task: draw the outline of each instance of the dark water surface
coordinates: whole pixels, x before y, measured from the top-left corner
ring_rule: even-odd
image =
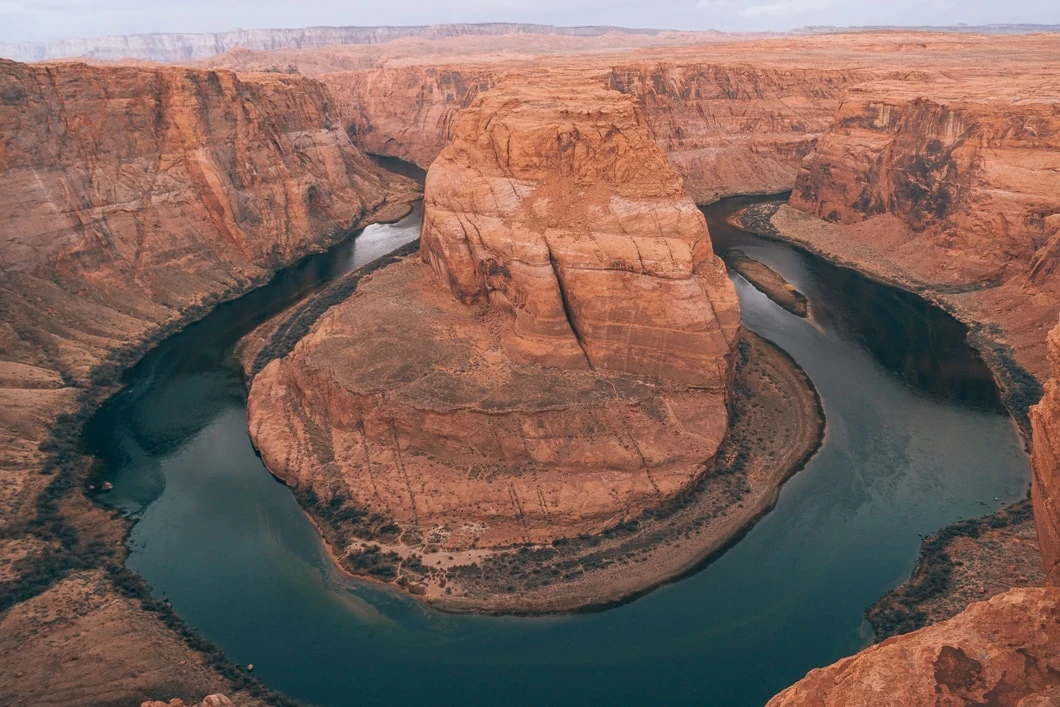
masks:
[[[281,275],[274,283],[226,306],[164,343],[130,374],[128,387],[105,406],[90,423],[86,443],[105,461],[105,474],[116,488],[105,498],[136,516],[128,564],[171,601],[178,613],[239,663],[253,663],[261,681],[300,700],[323,705],[426,704],[655,704],[758,705],[811,669],[856,651],[870,640],[862,610],[910,574],[922,536],[957,519],[980,515],[1026,495],[1029,466],[1013,424],[1001,411],[987,370],[966,346],[961,325],[918,300],[788,247],[734,231],[723,218],[746,200],[735,199],[706,209],[717,248],[734,245],[778,271],[810,299],[808,321],[782,310],[740,278],[735,278],[747,326],[783,347],[806,369],[821,394],[828,422],[822,450],[784,487],[778,506],[730,551],[698,573],[621,607],[595,614],[544,618],[505,618],[444,615],[385,589],[338,577],[289,491],[266,473],[246,433],[244,381],[225,358],[238,337],[297,296],[416,237],[420,213],[392,226],[371,226],[356,240]]]

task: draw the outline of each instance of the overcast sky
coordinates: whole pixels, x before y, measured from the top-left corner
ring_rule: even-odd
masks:
[[[241,28],[297,27],[317,25],[396,25],[501,21],[578,25],[588,24],[680,29],[783,30],[809,25],[939,25],[1003,23],[1060,24],[1060,0],[167,0],[0,0],[0,41],[37,40],[151,32],[210,32]]]

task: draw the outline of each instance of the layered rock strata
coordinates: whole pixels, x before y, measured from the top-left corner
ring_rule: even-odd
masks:
[[[719,259],[713,254],[705,222],[651,137],[635,100],[593,84],[529,81],[510,82],[482,95],[457,121],[452,142],[428,171],[420,261],[409,259],[362,279],[355,296],[327,312],[288,356],[268,364],[253,381],[248,406],[251,435],[270,470],[316,504],[353,545],[372,538],[425,553],[440,548],[474,562],[477,552],[600,532],[665,503],[697,482],[726,434],[728,397],[739,327],[739,301]]]
[[[1032,461],[1032,491],[1038,535],[1047,581],[1056,586],[1060,586],[1060,325],[1050,332],[1048,344],[1053,377],[1046,383],[1043,399],[1030,411],[1033,434]]]
[[[1055,98],[1060,86],[1046,76],[1020,79],[990,77],[957,83],[871,83],[850,90],[832,126],[805,160],[787,209],[773,220],[780,231],[938,299],[967,322],[991,323],[999,327],[1004,341],[1014,347],[1017,362],[1042,380],[1047,374],[1044,335],[1055,320],[1060,299],[1060,244],[1060,113]],[[805,213],[823,220],[823,225],[803,218]]]
[[[122,527],[80,495],[79,425],[120,373],[152,343],[217,302],[265,281],[275,269],[322,247],[362,223],[404,206],[412,187],[404,180],[381,172],[352,145],[333,114],[328,93],[320,83],[296,77],[237,76],[229,72],[177,69],[99,68],[76,64],[30,66],[0,61],[0,333],[0,578],[0,611],[31,597],[56,616],[50,630],[79,632],[92,623],[86,602],[71,598],[91,568],[105,562],[120,563]],[[153,658],[131,665],[121,657],[133,653],[143,621],[134,602],[123,598],[111,615],[114,632],[90,673],[77,678],[63,699],[84,704],[118,674],[123,675],[122,694],[131,701],[160,680]],[[24,668],[18,651],[5,652],[4,664],[31,677],[0,685],[0,702],[19,703],[54,675]],[[212,691],[228,684],[205,666],[194,676],[167,684],[194,692],[202,689],[201,675],[213,675]],[[175,635],[159,653],[174,665],[195,654]],[[52,666],[60,644],[35,643],[25,659]],[[28,647],[30,623],[6,623],[7,637]],[[105,577],[92,585],[106,606]]]
[[[6,521],[20,516],[16,509],[34,496],[22,493],[26,470],[40,463],[36,446],[50,429],[54,414],[72,401],[76,387],[89,383],[93,369],[118,348],[149,338],[193,311],[264,280],[271,272],[367,219],[388,203],[388,191],[401,191],[401,180],[384,175],[356,150],[331,116],[327,92],[319,83],[295,78],[240,79],[232,73],[182,70],[101,69],[78,65],[31,67],[7,62],[0,64],[0,131],[5,136],[0,153],[0,268],[0,370],[5,477],[0,495]]]
[[[687,192],[698,204],[710,203],[722,197],[737,194],[769,194],[787,191],[793,186],[802,159],[812,151],[818,137],[828,129],[848,87],[873,76],[863,69],[811,69],[700,62],[666,62],[657,64],[633,63],[614,67],[606,79],[611,87],[642,100],[654,137],[684,180]]]

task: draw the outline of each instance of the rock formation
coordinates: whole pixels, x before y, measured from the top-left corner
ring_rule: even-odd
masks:
[[[1053,376],[1045,385],[1045,394],[1040,403],[1031,410],[1031,420],[1033,432],[1032,447],[1032,493],[1039,542],[1048,582],[1060,587],[1060,325],[1051,331],[1048,344]]]
[[[725,435],[727,398],[739,322],[738,299],[721,263],[713,254],[704,220],[650,136],[634,100],[593,84],[525,81],[510,82],[480,96],[458,119],[453,139],[427,174],[421,263],[410,259],[374,274],[353,297],[325,314],[288,357],[271,362],[253,381],[248,406],[251,434],[269,468],[303,495],[308,489],[324,511],[361,537],[400,535],[404,544],[464,551],[536,543],[600,531],[671,499],[696,480]],[[395,526],[364,527],[374,514]]]
[[[767,707],[837,707],[850,705],[957,706],[976,704],[1025,707],[1056,704],[1060,688],[1060,587],[1014,589],[984,602],[977,603],[950,620],[882,642],[827,667],[810,672],[805,678],[772,699]]]
[[[687,192],[698,203],[708,203],[732,194],[777,193],[791,189],[802,159],[812,150],[818,137],[827,130],[848,87],[872,75],[863,70],[829,70],[698,62],[641,63],[613,67],[607,79],[611,87],[642,100],[653,135],[685,182]]]
[[[681,181],[651,140],[637,102],[589,84],[557,85],[555,79],[539,83],[518,81],[485,95],[457,121],[453,142],[428,171],[422,244],[424,258],[457,299],[466,304],[490,303],[513,310],[514,323],[504,345],[512,359],[570,368],[587,367],[645,375],[711,389],[725,388],[729,373],[729,355],[739,323],[739,305],[721,262],[714,256],[702,214],[683,193]]]
[[[350,143],[333,114],[325,87],[300,77],[236,76],[230,72],[178,69],[96,68],[78,64],[28,66],[0,60],[0,440],[0,531],[2,537],[0,610],[41,591],[72,567],[87,568],[101,552],[120,552],[121,528],[79,494],[77,442],[84,413],[151,343],[215,303],[265,281],[273,271],[410,199],[411,184],[378,169]],[[33,686],[13,683],[0,701],[32,692]],[[67,626],[80,620],[76,610],[64,615]],[[114,656],[121,656],[121,635],[114,639]]]
[[[876,82],[850,89],[833,124],[804,162],[787,210],[781,210],[774,222],[783,234],[805,240],[814,247],[941,300],[964,321],[997,324],[1020,364],[1042,379],[1047,373],[1043,336],[1056,317],[1060,294],[1060,171],[1060,115],[1054,98],[1060,85],[1048,76],[1030,74],[1022,78],[986,77],[958,82]],[[801,214],[813,215],[827,223],[807,221]]]

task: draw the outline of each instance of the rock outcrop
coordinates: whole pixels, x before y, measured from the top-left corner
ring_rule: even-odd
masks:
[[[710,389],[724,389],[730,373],[730,354],[739,324],[739,305],[724,268],[712,250],[703,215],[683,193],[681,181],[651,140],[637,101],[580,81],[560,86],[552,81],[519,81],[485,94],[458,119],[453,141],[428,171],[422,239],[424,258],[457,299],[468,305],[487,303],[512,310],[514,323],[505,339],[506,353],[514,360],[571,368],[584,367],[644,375]]]
[[[772,699],[767,707],[837,707],[850,705],[953,706],[988,704],[1009,707],[1055,704],[1060,684],[1060,587],[1013,589],[986,602],[977,603],[950,620],[881,642],[825,668],[812,671],[802,680]]]
[[[141,707],[234,707],[234,703],[225,695],[218,693],[208,695],[200,702],[189,705],[182,700],[177,698],[167,701],[154,700],[142,702]]]
[[[0,564],[0,611],[47,588],[72,568],[91,568],[99,558],[120,552],[121,527],[79,494],[79,423],[120,372],[161,337],[218,302],[266,281],[272,272],[411,199],[412,184],[378,169],[352,145],[333,114],[326,89],[317,82],[296,77],[237,76],[229,72],[179,69],[99,68],[76,64],[30,66],[0,60],[0,472],[0,528],[5,542]],[[37,687],[13,682],[0,693],[0,702],[14,702]],[[122,633],[113,638],[113,657],[119,662],[124,642],[138,640]],[[70,627],[80,621],[76,607],[55,623]],[[69,702],[87,702],[72,687]],[[13,671],[20,665],[17,654],[7,659]]]
[[[326,313],[287,357],[272,362],[254,379],[248,403],[251,434],[270,470],[315,502],[318,514],[351,532],[341,539],[396,537],[419,553],[432,546],[468,553],[600,532],[676,496],[695,482],[725,436],[726,405],[739,326],[739,300],[712,248],[706,224],[650,136],[635,100],[591,83],[523,80],[500,86],[482,95],[458,119],[452,143],[433,164],[427,178],[421,261],[408,259],[363,279],[355,296]]]
[[[1047,581],[1056,586],[1060,586],[1060,325],[1050,332],[1048,345],[1053,377],[1045,384],[1045,393],[1040,403],[1031,410],[1032,438],[1032,492],[1039,543],[1046,572]]]
[[[1060,87],[1050,76],[1030,74],[1020,79],[986,76],[954,82],[870,83],[850,90],[832,126],[805,160],[787,209],[773,220],[783,234],[807,241],[813,247],[936,298],[966,322],[996,325],[1004,344],[1013,346],[1017,362],[1043,380],[1047,373],[1044,334],[1056,319],[1060,290],[1060,171],[1060,108],[1054,99]],[[816,224],[800,217],[805,213],[824,220]]]

